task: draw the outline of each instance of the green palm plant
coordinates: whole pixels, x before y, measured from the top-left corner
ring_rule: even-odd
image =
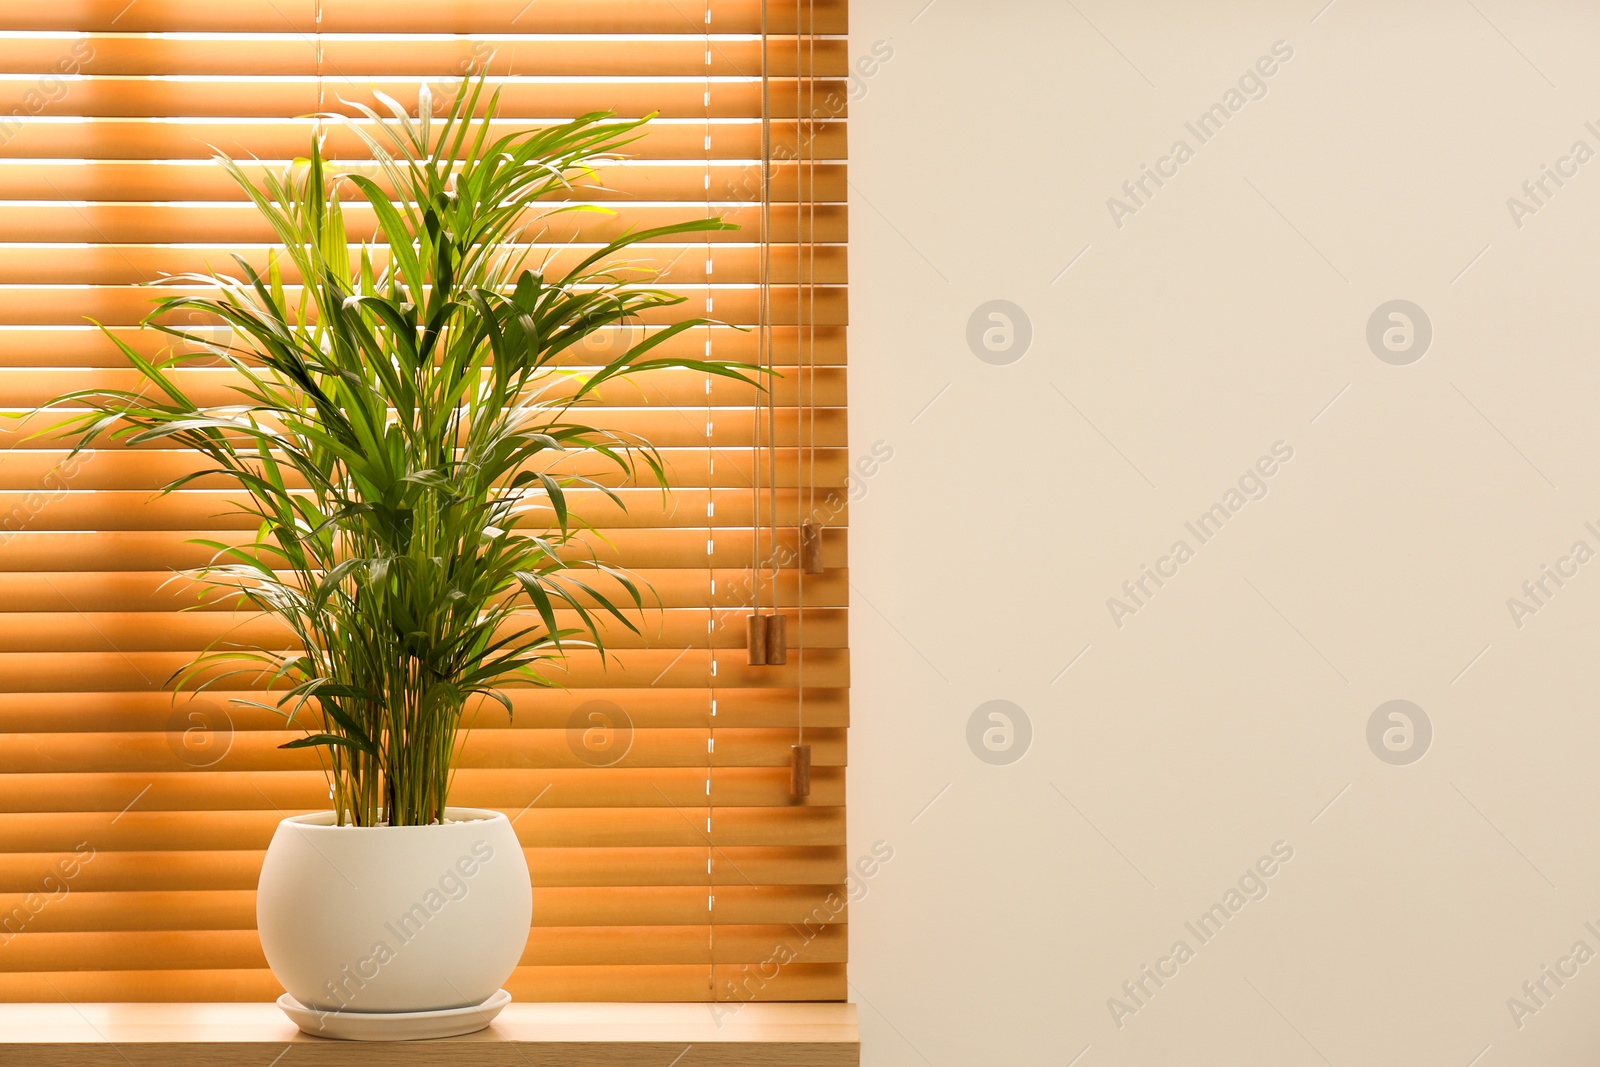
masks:
[[[581,418],[604,384],[671,367],[754,381],[748,365],[661,355],[662,343],[710,320],[691,318],[642,332],[608,363],[580,367],[574,345],[684,298],[641,284],[658,276],[617,258],[638,241],[732,227],[715,218],[626,232],[554,278],[529,262],[531,241],[550,214],[597,208],[571,200],[572,185],[637,137],[644,122],[598,112],[546,128],[491,135],[499,93],[484,98],[482,78],[465,81],[453,104],[437,119],[424,87],[417,116],[380,94],[389,117],[360,106],[368,123],[349,122],[374,157],[363,173],[336,168],[313,142],[309,156],[257,185],[233,159],[218,158],[272,227],[281,246],[262,273],[237,256],[238,276],[216,273],[174,279],[208,292],[159,298],[145,325],[194,346],[148,360],[115,336],[143,388],[73,391],[54,403],[81,409],[54,427],[81,450],[104,438],[192,450],[210,462],[163,487],[163,493],[218,474],[235,488],[257,531],[244,545],[205,541],[216,554],[195,578],[287,624],[294,647],[212,646],[176,677],[181,685],[210,686],[241,673],[265,674],[279,711],[309,732],[283,748],[313,747],[322,755],[339,823],[417,825],[443,818],[464,710],[476,695],[510,706],[504,686],[552,684],[539,668],[576,643],[604,650],[602,626],[644,606],[640,586],[586,552],[569,492],[592,489],[623,503],[596,471],[668,486],[662,457],[649,443]],[[184,390],[182,370],[198,359],[217,360],[234,375],[235,403],[205,406]],[[373,242],[351,244],[340,192],[364,199],[377,221]],[[215,346],[208,330],[182,322],[225,323],[233,340]],[[304,284],[285,285],[285,259]]]

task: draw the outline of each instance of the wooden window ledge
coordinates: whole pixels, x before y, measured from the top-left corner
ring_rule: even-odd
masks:
[[[664,1004],[510,1004],[488,1029],[470,1035],[434,1041],[356,1043],[302,1035],[274,1005],[258,1003],[99,1003],[95,1004],[0,1004],[0,1062],[39,1067],[295,1067],[312,1064],[390,1067],[445,1067],[468,1063],[478,1067],[527,1067],[531,1064],[559,1064],[563,1067],[749,1067],[859,1067],[859,1038],[855,1005],[840,1003]]]

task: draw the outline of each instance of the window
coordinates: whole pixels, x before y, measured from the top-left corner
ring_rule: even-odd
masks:
[[[452,801],[513,816],[534,877],[534,928],[510,991],[521,1000],[843,1000],[845,993],[846,522],[844,109],[848,97],[845,0],[769,5],[771,355],[780,375],[769,412],[746,386],[679,371],[607,395],[603,419],[665,448],[676,490],[625,489],[630,508],[587,507],[600,554],[649,580],[661,601],[641,618],[642,640],[613,627],[614,662],[575,653],[564,692],[514,690],[515,720],[488,705],[464,747]],[[616,214],[563,215],[542,242],[579,245],[622,227],[720,213],[744,228],[656,249],[684,313],[755,327],[761,303],[762,11],[756,0],[229,0],[60,0],[6,6],[0,27],[0,408],[25,412],[66,389],[131,380],[92,317],[153,353],[161,338],[135,330],[159,277],[226,263],[233,252],[264,262],[269,234],[211,158],[211,147],[273,165],[305,152],[317,112],[381,91],[414,106],[421,80],[442,101],[465,72],[484,69],[504,91],[503,115],[529,124],[592,110],[661,114],[632,161],[602,168],[603,187],[584,191]],[[263,851],[281,817],[326,807],[326,785],[313,756],[276,747],[293,736],[275,716],[166,692],[171,673],[222,633],[270,633],[266,621],[194,606],[194,591],[171,573],[207,558],[191,537],[244,537],[215,487],[152,494],[194,461],[180,453],[109,448],[75,458],[6,420],[0,436],[0,1000],[259,1000],[278,994],[254,934],[254,887]],[[791,645],[785,666],[748,666],[744,638],[756,558],[782,565],[759,594],[770,611],[774,586]],[[762,331],[711,327],[681,339],[720,357],[757,361]],[[809,797],[790,796],[790,753],[802,729],[815,763]],[[798,563],[801,522],[821,524],[824,571],[808,574]],[[354,159],[358,142],[330,124],[329,154]],[[221,371],[184,371],[223,401]],[[777,552],[766,534],[776,500]]]

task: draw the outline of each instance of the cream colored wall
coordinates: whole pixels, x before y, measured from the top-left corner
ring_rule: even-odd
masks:
[[[1232,0],[863,0],[853,5],[852,55],[893,49],[857,86],[851,121],[851,450],[876,460],[851,513],[853,606],[852,852],[893,851],[855,886],[851,973],[870,1065],[1590,1065],[1600,1061],[1600,892],[1600,709],[1595,698],[1600,602],[1600,551],[1600,320],[1600,71],[1600,7],[1552,0],[1343,0],[1269,4]],[[996,298],[1017,304],[1031,325],[1030,347],[981,359],[968,344],[969,315]],[[1186,127],[1279,43],[1271,74],[1204,145]],[[1182,138],[1194,153],[1141,205],[1121,191]],[[1433,336],[1418,359],[1421,321],[1381,318],[1369,347],[1368,318],[1394,299],[1420,307]],[[1186,526],[1214,504],[1239,506],[1205,544]],[[994,700],[1013,702],[1032,726],[1024,755],[1020,718],[968,720]],[[1216,903],[1228,920],[1207,942],[1186,927]],[[1532,199],[1522,189],[1548,166],[1576,173]],[[1132,599],[1123,590],[1148,564],[1173,574]]]

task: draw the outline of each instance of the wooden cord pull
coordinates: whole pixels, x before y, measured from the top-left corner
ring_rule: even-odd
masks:
[[[775,613],[765,617],[765,657],[763,661],[765,665],[785,665],[787,661],[786,617]]]
[[[768,661],[767,655],[768,643],[768,617],[758,613],[747,616],[747,648],[749,665],[765,665]]]
[[[804,523],[801,528],[801,560],[803,572],[807,574],[816,574],[823,573],[825,569],[822,556],[822,526],[817,523]]]
[[[810,793],[811,777],[811,746],[807,744],[796,744],[791,747],[791,796],[799,798],[808,797]]]

